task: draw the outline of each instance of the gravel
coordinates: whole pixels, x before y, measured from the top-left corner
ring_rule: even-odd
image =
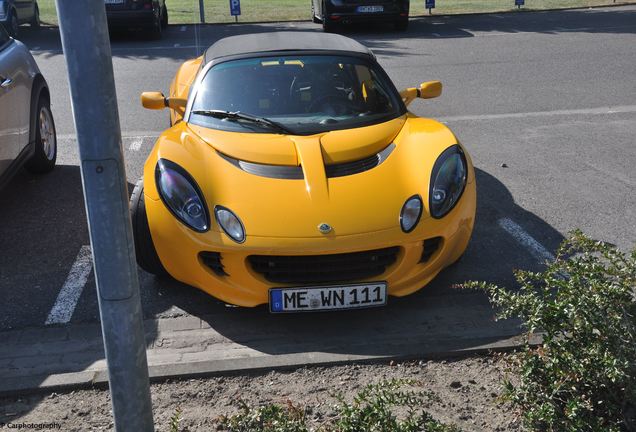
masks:
[[[285,404],[290,400],[296,406],[311,408],[310,423],[315,426],[334,414],[335,392],[341,392],[349,399],[367,384],[389,379],[404,378],[416,380],[419,390],[433,393],[439,398],[427,402],[424,408],[440,421],[455,424],[464,431],[521,431],[519,417],[511,407],[500,399],[501,381],[506,375],[506,364],[502,358],[491,356],[481,356],[455,360],[394,362],[382,364],[357,364],[341,366],[302,368],[290,371],[275,371],[259,374],[225,376],[158,383],[151,386],[156,431],[168,431],[170,418],[178,407],[182,412],[181,427],[188,431],[205,431],[216,430],[215,418],[237,412],[237,402],[241,400],[252,406],[274,403]],[[55,422],[61,425],[61,431],[100,431],[113,429],[109,391],[99,389],[90,389],[0,399],[0,423],[32,423]]]

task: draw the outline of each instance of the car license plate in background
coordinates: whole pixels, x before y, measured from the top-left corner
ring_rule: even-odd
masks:
[[[271,313],[348,309],[373,307],[386,305],[387,299],[387,285],[384,281],[364,284],[332,286],[285,288],[270,288],[270,309]]]
[[[377,6],[361,6],[357,7],[357,12],[362,13],[374,13],[383,12],[384,10],[383,6],[379,5],[380,6],[376,5]]]
[[[124,2],[124,0],[104,0],[105,4],[123,4]]]

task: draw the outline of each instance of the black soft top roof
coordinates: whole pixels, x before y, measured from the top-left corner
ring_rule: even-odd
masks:
[[[273,32],[232,36],[221,39],[208,48],[204,55],[204,64],[225,57],[249,57],[259,54],[270,52],[293,51],[319,51],[361,54],[374,57],[370,49],[350,38],[335,34],[312,32],[286,31],[284,32]]]

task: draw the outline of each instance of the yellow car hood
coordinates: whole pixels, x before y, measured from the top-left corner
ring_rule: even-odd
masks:
[[[429,180],[433,164],[443,150],[457,142],[452,133],[443,125],[432,120],[418,118],[408,115],[378,125],[309,136],[288,136],[268,134],[225,132],[179,123],[162,135],[149,158],[165,158],[176,162],[189,172],[197,182],[212,213],[215,205],[228,207],[242,220],[248,236],[275,237],[327,237],[375,232],[399,227],[399,215],[404,202],[416,193],[422,197],[425,206],[423,220],[427,217]],[[337,177],[327,177],[325,165],[359,160],[379,152],[393,143],[396,147],[380,165],[359,173]],[[224,158],[219,153],[235,159],[263,164],[297,166],[302,167],[302,179],[285,179],[265,177],[247,172]],[[324,222],[334,227],[329,235],[321,234],[317,227]],[[158,200],[156,187],[146,185],[146,195]],[[212,230],[221,231],[212,215]]]
[[[300,165],[298,146],[298,142],[306,141],[304,136],[294,136],[250,133],[240,134],[233,132],[220,131],[190,124],[190,129],[204,141],[221,153],[239,160],[256,163],[276,165]],[[325,164],[332,164],[346,162],[364,158],[377,153],[387,147],[397,135],[405,123],[405,116],[387,122],[366,127],[333,131],[312,136],[312,139],[319,139]]]

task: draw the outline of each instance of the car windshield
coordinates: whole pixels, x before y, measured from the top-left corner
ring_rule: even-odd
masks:
[[[282,129],[301,135],[317,133],[333,130],[360,127],[390,120],[403,114],[405,109],[398,92],[379,65],[366,59],[352,56],[308,55],[251,58],[227,61],[213,66],[202,79],[193,101],[189,122],[200,126],[231,131],[266,133],[279,133]],[[273,125],[232,115],[222,116],[225,112],[246,114],[276,123],[277,129]]]

